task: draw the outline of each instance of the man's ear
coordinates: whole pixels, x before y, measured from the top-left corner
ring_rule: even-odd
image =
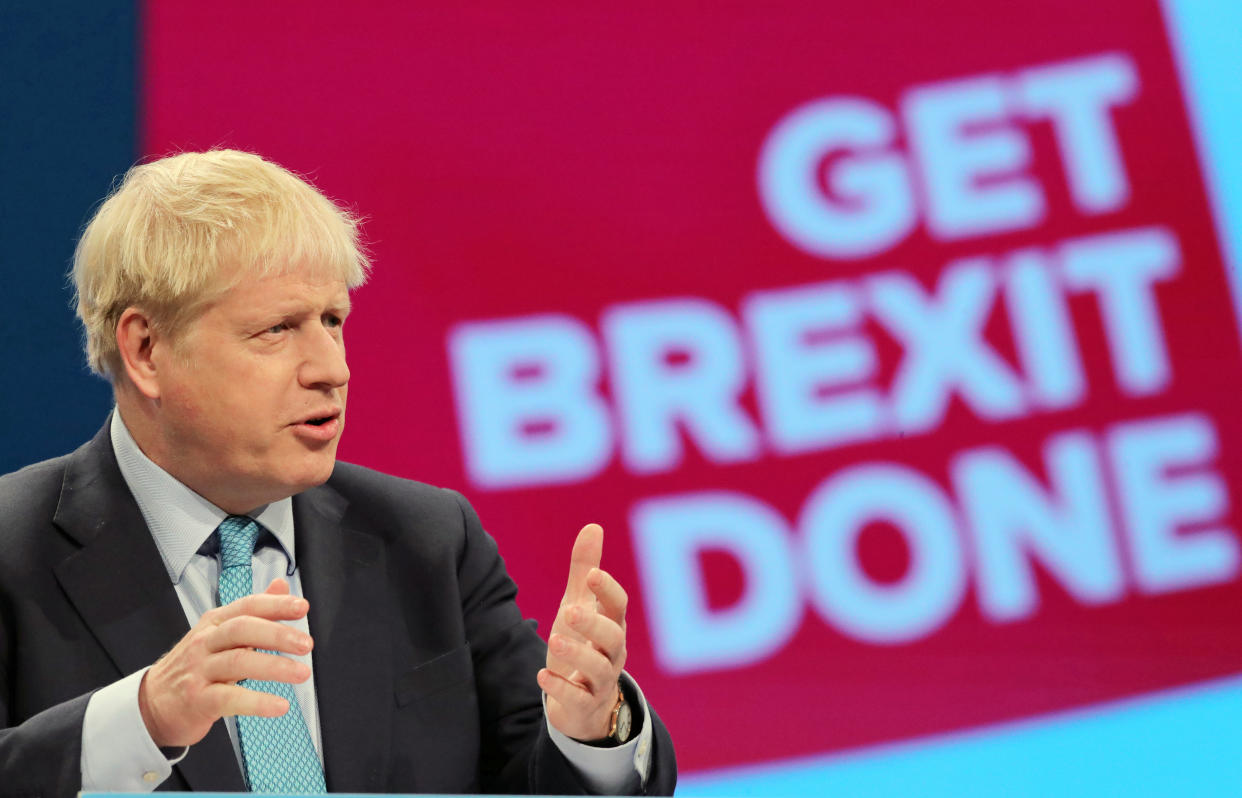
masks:
[[[160,399],[160,389],[156,365],[153,358],[153,352],[156,336],[151,319],[143,310],[132,306],[125,309],[118,322],[116,330],[116,339],[123,368],[131,383],[146,397],[153,400]]]

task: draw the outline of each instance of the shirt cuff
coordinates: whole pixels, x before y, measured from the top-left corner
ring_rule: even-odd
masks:
[[[183,759],[189,748],[179,750],[179,755],[170,761],[155,744],[142,719],[138,696],[142,679],[146,672],[145,668],[94,692],[88,701],[83,723],[81,760],[82,791],[151,792],[171,775],[172,766]]]
[[[635,725],[642,721],[641,732],[625,744],[613,747],[596,747],[579,742],[555,729],[547,719],[546,706],[546,695],[544,695],[545,721],[551,739],[565,757],[578,771],[587,785],[594,793],[602,795],[623,794],[637,772],[641,784],[645,786],[650,772],[652,728],[646,699],[635,681],[624,670],[621,675],[630,694],[636,696],[638,705],[631,707]]]

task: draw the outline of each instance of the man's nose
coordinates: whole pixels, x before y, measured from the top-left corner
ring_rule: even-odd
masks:
[[[322,326],[318,326],[310,332],[299,375],[300,380],[304,387],[317,387],[338,388],[348,383],[350,372],[346,361],[344,345],[339,332],[333,332]]]

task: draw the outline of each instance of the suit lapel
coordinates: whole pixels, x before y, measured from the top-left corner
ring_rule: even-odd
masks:
[[[388,606],[384,543],[377,537],[342,525],[347,502],[327,484],[294,497],[296,553],[304,594],[310,603],[308,622],[315,643],[313,663],[328,790],[335,792],[378,792],[384,787],[383,774],[388,771],[389,735],[393,705],[390,630],[386,625]]]
[[[187,620],[139,509],[115,462],[107,422],[99,434],[70,457],[54,522],[81,547],[58,565],[54,572],[69,599],[117,669],[118,678],[154,663],[189,630]],[[222,791],[245,790],[224,723],[218,722],[201,742],[192,747],[190,754],[177,766],[192,789]]]

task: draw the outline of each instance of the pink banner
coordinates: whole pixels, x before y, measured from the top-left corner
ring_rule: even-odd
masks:
[[[1010,719],[1199,680],[1242,669],[1242,602],[1235,496],[1242,485],[1239,331],[1157,2],[1016,2],[988,8],[960,0],[887,12],[874,4],[787,3],[705,9],[552,7],[499,3],[426,10],[405,3],[273,5],[226,2],[148,5],[145,152],[224,145],[251,149],[296,170],[362,213],[377,266],[346,329],[352,376],[344,459],[466,492],[501,545],[527,611],[547,629],[559,600],[572,536],[588,520],[606,527],[605,565],[630,589],[629,668],[669,725],[686,770],[818,752]]]

